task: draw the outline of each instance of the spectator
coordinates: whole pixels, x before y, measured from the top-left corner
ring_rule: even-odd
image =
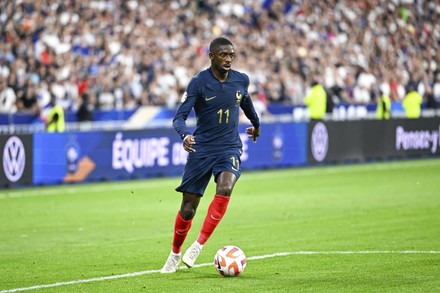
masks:
[[[313,120],[322,120],[326,114],[327,94],[322,84],[318,83],[316,80],[312,80],[310,90],[306,96],[304,102],[308,109],[310,118]]]
[[[36,89],[37,100],[38,106],[40,110],[44,110],[46,108],[50,106],[51,95],[46,81],[44,80],[42,80],[38,85]]]
[[[361,69],[362,70],[357,79],[356,85],[354,89],[353,98],[354,102],[358,104],[367,104],[371,103],[373,94],[373,88],[377,81],[375,76],[372,73],[370,68],[368,67]]]
[[[64,111],[64,110],[61,106],[57,104],[56,97],[52,95],[50,104],[51,108],[50,107],[49,112],[46,121],[46,128],[47,132],[64,132],[65,128]]]
[[[437,104],[440,104],[440,69],[436,75],[436,76],[432,90],[432,93]]]
[[[408,92],[405,96],[402,103],[407,118],[419,118],[421,114],[421,107],[423,100],[422,96],[417,92],[415,88],[410,88]]]
[[[0,113],[11,114],[16,112],[17,111],[16,104],[16,95],[14,91],[11,87],[8,86],[7,82],[4,78],[0,76]]]
[[[382,91],[380,91],[380,94],[378,100],[377,98],[376,115],[377,119],[390,119],[391,117],[391,101],[388,95],[387,95]]]
[[[437,53],[440,33],[438,22],[440,14],[437,1],[399,1],[377,0],[343,1],[297,1],[285,0],[275,1],[225,0],[220,3],[216,0],[196,1],[23,1],[2,1],[0,13],[0,75],[6,78],[17,99],[22,99],[28,79],[40,90],[46,87],[59,98],[65,108],[76,110],[77,100],[86,89],[97,98],[106,97],[105,109],[116,109],[148,104],[174,107],[182,93],[182,87],[199,69],[209,66],[202,59],[193,57],[207,54],[206,42],[214,35],[234,36],[236,45],[252,52],[241,52],[237,59],[237,67],[251,75],[256,87],[262,90],[270,103],[301,104],[312,70],[323,71],[323,83],[335,100],[340,102],[367,104],[373,102],[375,87],[388,88],[390,100],[401,102],[405,94],[404,87],[412,76],[419,86],[419,93],[423,96],[423,84],[432,84],[434,97],[440,101],[440,83],[439,79],[440,57]]]
[[[39,107],[38,103],[37,90],[35,85],[34,85],[30,82],[29,81],[25,88],[23,94],[17,102],[17,111],[34,115],[39,115]]]
[[[425,98],[426,103],[426,107],[429,109],[437,109],[439,105],[434,96],[432,89],[432,87],[428,85],[426,88],[425,95],[424,100]]]
[[[94,109],[94,104],[91,97],[90,96],[87,92],[83,92],[80,98],[80,104],[77,113],[77,118],[79,122],[92,121],[93,119],[92,117]]]

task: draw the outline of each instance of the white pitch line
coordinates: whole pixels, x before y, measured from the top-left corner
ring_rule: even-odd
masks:
[[[247,260],[257,260],[269,258],[293,255],[345,255],[368,254],[440,254],[440,251],[434,250],[428,250],[424,251],[418,250],[405,250],[401,251],[385,250],[380,251],[308,251],[286,252],[282,252],[257,256],[248,257]],[[145,271],[124,274],[100,277],[95,278],[60,282],[50,284],[38,285],[27,287],[9,289],[1,290],[0,293],[8,293],[26,291],[69,285],[73,285],[83,283],[88,283],[108,280],[139,276],[157,273],[160,273],[160,270],[149,270]],[[202,264],[194,265],[193,268],[209,266],[213,265],[213,263],[204,263]],[[186,265],[178,268],[181,269],[187,269]]]

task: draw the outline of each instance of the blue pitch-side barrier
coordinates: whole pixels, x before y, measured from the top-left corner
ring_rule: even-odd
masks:
[[[33,170],[32,181],[34,185],[55,184],[70,182],[112,180],[169,176],[176,176],[181,174],[188,154],[183,150],[181,140],[172,128],[159,128],[142,130],[52,134],[44,133],[33,134]],[[271,168],[284,166],[305,165],[307,156],[306,142],[307,136],[307,123],[268,124],[264,126],[265,135],[259,138],[256,144],[245,134],[246,125],[240,126],[241,136],[243,143],[242,169],[251,169]]]
[[[188,154],[183,150],[181,140],[173,128],[154,128],[141,130],[107,131],[68,133],[44,133],[9,135],[0,135],[0,186],[50,185],[77,182],[93,182],[107,180],[119,180],[173,176],[181,176]],[[245,134],[246,125],[240,125],[239,129],[243,143],[242,169],[251,170],[323,164],[333,164],[374,160],[403,159],[414,157],[440,157],[440,118],[436,118],[377,120],[271,123],[262,125],[262,132],[256,144]]]

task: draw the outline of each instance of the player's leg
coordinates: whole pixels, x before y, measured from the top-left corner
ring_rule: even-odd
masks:
[[[190,228],[191,228],[192,220],[194,217],[201,198],[201,196],[194,193],[184,192],[182,196],[182,201],[180,211],[178,212],[175,220],[174,235],[172,246],[172,251],[177,254],[181,252],[181,248]]]
[[[189,268],[193,266],[203,247],[203,246],[210,237],[217,226],[220,222],[226,212],[230,197],[236,182],[240,175],[240,162],[238,154],[234,155],[226,154],[218,160],[214,166],[213,171],[217,185],[216,188],[216,193],[212,201],[209,206],[207,214],[203,223],[202,228],[197,239],[185,253],[182,260]]]
[[[226,212],[229,202],[230,197],[233,191],[236,182],[241,175],[240,166],[241,161],[239,152],[234,153],[226,153],[220,158],[214,166],[213,171],[217,185],[216,186],[216,193],[210,205],[197,241],[202,245],[204,245],[220,222]]]
[[[193,217],[194,217],[201,198],[211,177],[211,166],[203,160],[188,160],[182,179],[182,184],[176,188],[176,191],[182,192],[182,200],[180,209],[177,214],[175,219],[173,240],[172,245],[172,250],[164,266],[161,271],[163,273],[173,273],[176,271],[181,259],[181,248],[191,226]]]
[[[210,205],[197,240],[189,247],[181,259],[188,267],[192,267],[200,254],[203,246],[209,238],[225,214],[229,201],[229,199],[236,181],[236,177],[232,172],[225,171],[220,174],[217,179],[217,184],[216,193]]]
[[[218,195],[227,196],[231,196],[234,187],[237,180],[237,175],[229,171],[224,171],[219,174],[217,178],[216,193]]]
[[[222,219],[226,212],[233,189],[237,179],[236,175],[228,171],[224,171],[218,176],[217,181],[216,193],[212,201],[209,206],[207,215],[206,216],[201,230],[197,240],[203,246],[210,237],[215,229]]]
[[[162,269],[161,268],[161,273],[173,273],[176,271],[181,259],[181,248],[191,226],[193,218],[195,214],[200,201],[201,196],[197,194],[184,192],[182,198],[181,208],[178,212],[175,219],[174,231],[174,235],[172,245],[172,250],[169,256]]]

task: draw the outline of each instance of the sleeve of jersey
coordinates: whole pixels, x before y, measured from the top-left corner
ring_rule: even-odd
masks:
[[[193,79],[188,86],[187,89],[183,95],[181,101],[181,103],[178,108],[173,120],[173,126],[176,131],[179,135],[182,140],[188,135],[192,134],[188,129],[186,123],[187,118],[191,111],[195,103],[197,96],[195,89],[195,83]]]
[[[259,118],[257,114],[253,105],[252,100],[248,93],[246,92],[243,99],[242,98],[241,107],[243,110],[245,115],[250,121],[255,128],[259,128],[260,126]]]

